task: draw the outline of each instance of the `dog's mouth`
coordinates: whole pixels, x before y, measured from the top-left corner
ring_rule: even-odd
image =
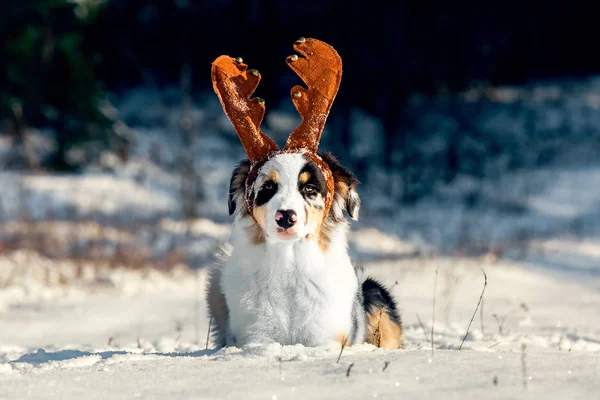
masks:
[[[296,231],[294,228],[287,228],[277,227],[277,231],[276,229],[277,235],[279,237],[286,238],[295,236],[297,232]]]

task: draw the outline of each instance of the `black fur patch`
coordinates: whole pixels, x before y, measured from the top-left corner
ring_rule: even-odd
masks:
[[[245,159],[240,162],[235,168],[232,174],[230,182],[228,202],[229,214],[230,216],[235,212],[236,208],[236,199],[235,201],[236,194],[240,194],[244,199],[245,191],[245,184],[247,179],[251,164],[249,160]]]
[[[348,169],[341,165],[341,164],[333,154],[329,152],[319,152],[318,154],[323,161],[327,163],[336,181],[343,181],[350,188],[354,188],[360,184],[360,182],[356,176]]]
[[[277,192],[278,188],[278,184],[270,180],[268,180],[263,184],[256,197],[255,202],[255,206],[259,207],[267,203]]]
[[[309,160],[302,169],[299,174],[298,181],[298,190],[302,193],[305,198],[309,198],[311,199],[316,197],[316,194],[320,193],[322,196],[326,196],[327,186],[326,181],[324,176],[321,170],[314,162]],[[302,190],[309,185],[313,186],[315,190],[314,194],[306,193]],[[305,173],[309,174],[309,179],[305,182],[300,182],[300,176]]]
[[[344,183],[348,189],[347,193],[343,196],[345,203],[345,209],[351,218],[356,219],[357,217],[360,204],[360,200],[355,191],[360,182],[356,176],[348,169],[341,165],[341,164],[330,152],[317,153],[325,163],[327,163],[333,175],[334,180],[336,183],[336,194],[339,194],[337,183],[340,182]],[[335,211],[332,209],[330,215]]]
[[[364,308],[367,313],[373,312],[378,309],[383,309],[388,315],[391,321],[399,325],[401,324],[401,318],[398,312],[396,303],[392,297],[388,289],[384,287],[381,283],[371,278],[367,278],[362,284],[363,300],[363,304]]]

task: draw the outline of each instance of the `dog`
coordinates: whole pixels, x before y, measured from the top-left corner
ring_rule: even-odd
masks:
[[[223,249],[220,262],[211,268],[207,283],[207,304],[212,323],[212,338],[217,347],[273,343],[288,345],[318,346],[337,341],[341,346],[365,343],[388,349],[403,348],[402,324],[397,306],[389,290],[376,280],[365,276],[361,267],[354,265],[349,256],[347,236],[349,221],[358,219],[361,201],[357,191],[358,179],[331,154],[316,151],[324,119],[315,137],[314,115],[326,115],[335,96],[341,73],[341,60],[331,47],[315,39],[301,39],[296,44],[296,49],[309,63],[291,65],[309,87],[292,90],[292,97],[303,118],[303,124],[292,133],[284,150],[280,150],[258,127],[264,113],[264,101],[249,99],[260,78],[256,70],[248,70],[241,60],[222,55],[213,65],[213,84],[226,112],[236,127],[249,158],[240,162],[233,171],[230,182],[228,206],[233,222],[230,244]],[[313,80],[313,75],[325,61],[331,64]],[[333,90],[319,86],[323,82],[332,82]],[[299,57],[290,56],[288,63],[296,63]],[[313,111],[312,104],[323,104],[322,108]]]
[[[348,345],[366,342],[385,348],[401,348],[403,344],[401,319],[395,302],[388,290],[376,280],[364,277],[362,269],[354,266],[348,254],[347,234],[349,226],[344,213],[355,220],[359,217],[360,201],[356,188],[359,180],[329,153],[319,153],[320,157],[328,164],[334,176],[335,186],[334,200],[329,213],[323,221],[325,188],[323,174],[319,167],[301,154],[280,154],[268,160],[260,167],[253,189],[252,216],[245,206],[246,182],[251,164],[245,159],[234,170],[231,179],[228,204],[230,215],[235,215],[231,238],[231,245],[222,264],[211,270],[208,282],[207,302],[213,322],[213,339],[218,347],[254,343],[302,344],[306,346],[317,346],[335,340]]]

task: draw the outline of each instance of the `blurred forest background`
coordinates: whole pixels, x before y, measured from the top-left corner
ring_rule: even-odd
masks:
[[[215,98],[209,76],[211,62],[220,54],[239,56],[264,75],[256,94],[268,101],[264,130],[281,143],[299,120],[289,99],[289,88],[299,80],[284,62],[298,36],[315,37],[334,45],[344,60],[344,77],[329,119],[321,148],[334,151],[361,178],[364,193],[383,209],[415,204],[460,179],[478,187],[461,193],[460,204],[475,208],[481,201],[498,200],[498,193],[485,195],[484,182],[496,182],[511,173],[536,170],[547,165],[592,164],[600,147],[600,85],[596,76],[600,71],[600,52],[596,51],[597,17],[589,1],[490,1],[472,5],[433,1],[404,1],[386,5],[359,1],[215,0],[4,0],[0,6],[0,99],[4,153],[0,152],[2,171],[79,175],[99,170],[120,176],[115,167],[142,156],[179,183],[169,186],[163,178],[152,181],[153,170],[145,164],[132,172],[135,181],[155,190],[176,187],[178,214],[172,214],[173,203],[167,203],[158,214],[189,218],[220,215],[226,212],[213,206],[225,202],[227,175],[243,153]],[[27,220],[98,218],[76,206],[50,210],[46,201],[30,204]],[[35,185],[24,189],[21,181],[18,194],[0,201],[0,214],[5,221],[19,212],[21,193],[36,190]],[[512,215],[526,208],[518,199],[528,187],[500,205]],[[130,219],[132,210],[120,209]],[[453,192],[441,192],[447,199]]]

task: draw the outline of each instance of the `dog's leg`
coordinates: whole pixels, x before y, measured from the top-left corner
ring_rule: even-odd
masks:
[[[366,341],[378,347],[389,349],[398,349],[403,347],[403,334],[401,318],[397,310],[396,304],[388,290],[380,283],[368,277],[362,284],[364,310],[367,316],[367,324]]]

